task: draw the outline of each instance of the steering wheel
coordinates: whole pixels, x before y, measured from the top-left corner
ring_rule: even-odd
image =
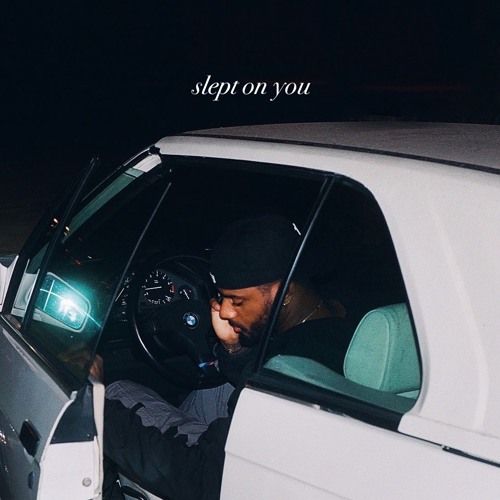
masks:
[[[127,312],[132,331],[149,362],[163,373],[176,380],[179,384],[191,389],[219,385],[224,380],[216,368],[213,348],[217,340],[211,324],[209,300],[215,295],[216,290],[209,276],[207,260],[193,256],[181,255],[172,257],[157,257],[149,260],[137,274],[130,286],[128,306]]]

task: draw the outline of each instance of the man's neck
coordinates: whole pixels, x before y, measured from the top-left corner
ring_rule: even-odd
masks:
[[[278,324],[278,332],[285,332],[293,327],[311,320],[333,316],[321,299],[319,295],[310,289],[296,283],[287,294],[287,298],[281,308]]]

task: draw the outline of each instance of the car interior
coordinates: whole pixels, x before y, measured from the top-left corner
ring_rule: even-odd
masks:
[[[256,169],[240,163],[236,169],[232,162],[202,162],[176,158],[176,167],[167,196],[153,218],[119,291],[98,348],[105,361],[107,382],[125,377],[152,387],[169,401],[178,401],[194,388],[210,387],[224,381],[216,369],[212,349],[216,340],[209,321],[208,300],[217,293],[209,274],[210,251],[217,238],[230,223],[243,218],[272,213],[285,215],[299,227],[304,226],[319,192],[321,181],[313,177],[300,175],[286,176],[283,170],[264,165]]]
[[[178,159],[178,166],[170,189],[144,237],[119,291],[98,348],[105,359],[107,378],[111,381],[126,377],[153,387],[170,401],[177,401],[194,388],[220,384],[225,380],[216,370],[211,350],[216,340],[208,320],[208,299],[216,293],[208,273],[210,250],[217,238],[228,224],[241,218],[269,213],[278,213],[286,216],[300,228],[305,227],[321,187],[320,178],[296,176],[271,166],[250,169],[246,164],[199,162]],[[335,313],[351,325],[353,337],[344,366],[345,378],[363,387],[383,392],[416,397],[420,382],[419,357],[406,302],[406,294],[395,252],[383,217],[373,197],[363,187],[343,179],[331,191],[300,258],[300,268]],[[401,411],[414,403],[397,398],[390,407]],[[369,338],[374,345],[367,350],[362,338]],[[408,359],[400,357],[399,352],[406,352]],[[194,324],[185,323],[190,316]],[[367,368],[368,357],[373,368]],[[328,378],[321,376],[323,386]],[[373,356],[375,345],[379,352]],[[330,389],[339,390],[334,384]]]
[[[89,192],[79,204],[47,266],[48,273],[38,292],[32,324],[26,334],[43,349],[48,360],[63,366],[75,377],[86,376],[85,367],[96,351],[104,358],[106,383],[127,378],[152,388],[170,402],[179,403],[191,390],[221,384],[225,379],[218,371],[212,348],[216,341],[209,318],[208,300],[217,293],[209,274],[210,250],[227,225],[242,218],[268,214],[284,215],[305,233],[328,177],[323,173],[258,163],[194,158],[162,157],[149,152]],[[364,187],[340,176],[335,180],[301,252],[298,266],[334,314],[350,325],[353,337],[345,361],[343,374],[328,373],[313,361],[280,356],[267,362],[266,368],[319,387],[341,392],[343,388],[332,381],[340,378],[351,387],[343,390],[403,395],[390,407],[399,410],[405,406],[404,400],[417,395],[420,384],[420,364],[403,281],[388,228],[376,201]],[[13,313],[22,321],[23,301],[27,303],[34,278],[29,278],[20,288]],[[39,244],[27,267],[25,276],[35,276],[45,247]],[[71,300],[55,307],[49,297],[70,296]],[[147,161],[157,168],[133,168]],[[67,304],[77,304],[73,311]],[[401,359],[400,352],[409,353]]]

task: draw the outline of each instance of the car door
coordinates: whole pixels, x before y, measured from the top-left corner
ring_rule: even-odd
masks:
[[[389,229],[374,197],[364,187],[340,178],[334,185],[307,239],[290,281],[306,276],[337,315],[339,328],[352,328],[348,346],[338,346],[339,329],[321,336],[323,344],[313,350],[313,336],[301,343],[282,342],[278,350],[272,348],[278,336],[270,333],[260,367],[239,396],[227,442],[221,498],[257,499],[406,498],[497,498],[500,481],[497,464],[475,459],[462,453],[450,453],[444,442],[433,442],[408,435],[399,430],[406,414],[415,406],[425,389],[418,335],[413,323],[410,305]],[[331,351],[341,348],[344,363],[339,373],[327,366],[323,354]]]
[[[42,478],[40,465],[56,423],[64,411],[76,398],[76,392],[71,393],[60,385],[43,367],[30,352],[29,345],[22,334],[23,329],[27,331],[30,322],[28,318],[29,300],[35,287],[37,277],[49,261],[51,252],[62,233],[62,229],[75,205],[79,202],[94,169],[93,161],[84,175],[75,192],[65,204],[50,217],[40,223],[22,254],[24,260],[35,262],[36,271],[31,273],[24,270],[23,275],[29,276],[30,294],[24,296],[24,302],[17,316],[10,314],[12,308],[4,304],[5,289],[14,269],[14,262],[2,272],[2,309],[0,347],[0,372],[2,376],[0,423],[2,437],[0,455],[2,466],[2,473],[0,477],[0,497],[5,498],[36,498],[40,483],[47,482],[47,477]],[[96,483],[99,479],[94,470],[85,470],[86,479],[92,487],[94,497]],[[19,281],[14,279],[11,288],[11,295],[19,289],[14,290]],[[92,449],[92,458],[100,458]],[[82,392],[79,399],[85,399]],[[46,487],[47,492],[54,490]],[[38,356],[44,355],[39,351]],[[37,249],[30,249],[30,245]],[[88,461],[91,465],[93,460]]]
[[[89,171],[68,203],[41,223],[20,255],[12,277],[0,318],[0,374],[2,381],[0,388],[0,499],[79,499],[100,498],[102,478],[102,428],[104,393],[102,384],[88,378],[89,367],[116,293],[138,242],[169,185],[167,175],[149,172],[161,163],[160,156],[146,152],[96,186]],[[134,204],[135,212],[130,216],[130,204]],[[114,232],[120,223],[124,231]]]

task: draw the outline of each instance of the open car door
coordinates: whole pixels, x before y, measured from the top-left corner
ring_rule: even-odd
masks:
[[[1,453],[0,494],[1,498],[20,499],[43,498],[64,498],[63,491],[72,488],[74,498],[98,498],[100,494],[100,475],[101,462],[93,408],[93,404],[103,397],[102,389],[89,383],[76,390],[76,385],[70,388],[58,375],[59,368],[47,359],[43,343],[30,342],[30,333],[41,318],[39,301],[46,283],[45,275],[55,248],[64,235],[63,229],[80,200],[94,168],[92,162],[79,185],[64,207],[47,220],[42,222],[32,236],[17,262],[17,278],[12,263],[8,268],[2,269],[3,288],[14,273],[14,279],[10,280],[10,295],[2,293],[2,314],[0,326],[0,371],[3,382],[0,391],[0,411]],[[87,408],[80,418],[74,418],[76,406]],[[85,429],[85,436],[67,430],[76,424],[77,428]],[[68,468],[72,471],[68,474],[60,473]]]
[[[149,169],[162,162],[158,156],[145,153],[150,164],[148,169],[124,168],[116,172],[91,191],[88,186],[93,182],[90,169],[65,207],[39,226],[19,256],[0,315],[0,376],[3,383],[0,387],[0,498],[12,500],[59,500],[97,499],[102,497],[102,431],[104,392],[102,384],[88,377],[95,350],[118,288],[148,222],[168,184],[168,180],[162,179],[149,189],[150,180]],[[137,210],[126,230],[116,235],[119,219],[132,198]]]

